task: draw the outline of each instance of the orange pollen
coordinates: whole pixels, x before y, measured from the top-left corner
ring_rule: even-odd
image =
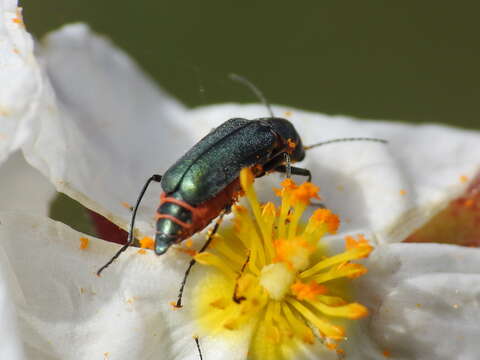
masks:
[[[304,240],[288,241],[282,239],[278,239],[272,242],[275,248],[276,256],[272,260],[273,263],[284,262],[291,267],[291,258],[297,254],[297,249],[304,248],[311,252],[315,251],[316,248]]]
[[[308,284],[302,283],[301,281],[297,281],[296,283],[291,286],[292,293],[295,295],[298,300],[309,300],[313,301],[317,295],[327,294],[328,290],[327,287],[316,282],[312,281]]]
[[[248,214],[248,211],[246,207],[238,204],[235,204],[233,207],[236,212],[244,214]]]
[[[136,252],[139,254],[144,255],[146,254],[146,250],[144,249],[140,249]]]
[[[252,165],[251,170],[254,176],[258,176],[264,173],[263,166],[259,164],[257,164],[253,166]],[[249,180],[250,182],[250,177]]]
[[[175,301],[173,301],[169,302],[169,303],[172,308],[172,310],[176,311],[177,310],[181,308],[181,306],[179,307]]]
[[[121,205],[125,208],[129,210],[133,210],[133,206],[131,205],[127,202],[121,202]]]
[[[312,218],[320,223],[322,223],[327,224],[328,228],[328,232],[334,234],[338,229],[340,224],[340,220],[338,216],[332,213],[331,210],[327,209],[318,209],[313,212]]]
[[[291,178],[286,178],[280,184],[282,188],[278,189],[279,188],[273,188],[273,190],[276,196],[281,197],[289,193],[290,193],[298,187],[295,183]]]
[[[294,142],[294,141],[289,138],[287,141],[287,144],[288,150],[286,151],[290,153],[294,151],[297,145],[298,144]]]
[[[87,249],[89,244],[89,239],[85,237],[81,237],[80,240],[80,249],[83,250]]]
[[[463,183],[465,183],[469,180],[468,176],[464,175],[461,175],[460,177],[460,181]]]
[[[153,238],[146,236],[140,240],[140,247],[144,249],[149,249],[153,250],[154,248],[154,242],[155,242]]]
[[[177,250],[190,256],[193,257],[199,253],[196,250],[182,247],[178,247]]]
[[[364,250],[365,254],[360,257],[367,257],[369,253],[373,250],[373,247],[369,244],[367,239],[365,239],[364,235],[361,234],[357,236],[357,241],[354,237],[350,236],[346,236],[345,239],[345,245],[347,250],[357,249],[361,249]]]
[[[280,185],[281,185],[283,189],[293,190],[299,187],[295,184],[295,183],[291,178],[287,178],[283,180]]]
[[[308,204],[311,198],[321,199],[318,195],[319,188],[313,184],[308,182],[301,184],[297,189],[294,190],[293,195],[293,199],[299,202],[305,203]]]
[[[338,344],[333,342],[326,342],[325,344],[328,349],[331,350],[336,350],[338,348]]]

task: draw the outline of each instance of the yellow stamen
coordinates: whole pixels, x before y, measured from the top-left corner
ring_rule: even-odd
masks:
[[[297,282],[291,286],[292,292],[298,300],[314,300],[318,295],[327,293],[328,289],[324,286],[317,283],[318,282],[312,281],[307,284],[297,280]]]
[[[282,304],[282,310],[291,328],[293,329],[293,333],[301,340],[306,343],[310,344],[314,344],[314,335],[311,329],[302,322],[298,317],[294,316],[288,304]]]
[[[267,258],[266,257],[267,262],[271,262],[275,255],[272,239],[274,228],[273,228],[276,217],[275,205],[270,202],[263,206],[262,211],[262,216],[264,220],[264,225],[266,230],[264,236],[263,242],[265,247]]]
[[[229,264],[224,261],[220,257],[208,252],[198,253],[194,258],[199,264],[213,266],[219,270],[225,275],[229,277],[234,279],[236,277],[234,271],[230,268]]]
[[[306,307],[296,300],[289,298],[288,301],[293,307],[309,321],[318,328],[321,333],[325,336],[336,340],[343,339],[345,335],[344,331],[341,327],[333,325],[327,320],[322,317],[318,316],[311,311]]]
[[[347,251],[344,252],[321,261],[314,266],[303,272],[300,275],[301,278],[306,278],[314,275],[320,271],[336,264],[343,263],[356,259],[367,257],[374,248],[361,236],[357,242],[353,237],[347,236],[346,243]]]
[[[354,319],[358,319],[364,317],[368,315],[368,311],[363,305],[356,303],[352,303],[347,305],[341,306],[330,306],[323,303],[319,301],[309,301],[315,308],[326,315],[345,318]]]
[[[332,267],[329,271],[315,275],[311,279],[320,283],[326,282],[334,279],[343,278],[341,277],[355,278],[365,274],[367,272],[367,268],[360,264],[352,263],[342,263],[336,267]]]
[[[288,214],[291,206],[291,197],[293,192],[297,187],[291,179],[288,178],[281,182],[282,189],[275,191],[276,195],[281,197],[282,201],[280,211],[280,215],[278,223],[278,238],[286,238],[286,227]]]

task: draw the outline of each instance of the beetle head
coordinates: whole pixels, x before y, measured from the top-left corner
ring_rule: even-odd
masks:
[[[261,119],[266,122],[282,141],[285,146],[293,148],[290,153],[291,159],[295,162],[301,161],[305,158],[305,153],[301,139],[299,135],[291,122],[285,119],[281,118],[276,118],[272,117],[272,118]]]

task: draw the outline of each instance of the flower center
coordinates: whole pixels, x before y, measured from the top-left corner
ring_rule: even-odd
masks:
[[[285,263],[274,263],[266,266],[262,269],[259,277],[260,281],[260,285],[267,291],[270,298],[277,301],[282,300],[289,290],[293,283],[295,279],[294,273],[291,271]]]
[[[213,269],[195,288],[195,315],[202,334],[232,337],[251,340],[249,348],[249,359],[271,360],[293,358],[294,351],[301,348],[300,344],[315,344],[314,328],[330,349],[337,349],[337,343],[345,338],[345,328],[334,324],[334,318],[357,319],[365,316],[369,313],[363,305],[346,301],[336,289],[343,288],[336,282],[365,274],[366,268],[350,261],[368,256],[372,248],[363,237],[346,239],[346,251],[328,258],[318,241],[327,233],[335,233],[339,225],[338,217],[326,209],[317,209],[304,226],[300,220],[311,199],[317,197],[318,188],[309,182],[298,186],[290,178],[282,182],[282,188],[275,193],[281,198],[281,205],[277,209],[273,203],[260,204],[253,187],[253,174],[247,169],[241,172],[240,181],[251,208],[253,216],[242,206],[234,207],[234,227],[222,229],[221,233],[216,235],[208,251],[195,255],[196,261]]]

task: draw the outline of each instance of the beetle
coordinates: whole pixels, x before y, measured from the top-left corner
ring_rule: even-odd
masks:
[[[179,159],[163,175],[153,174],[144,185],[133,209],[127,243],[103,266],[98,270],[97,276],[134,242],[134,224],[139,205],[148,187],[151,182],[160,182],[163,190],[156,216],[155,253],[162,256],[169,247],[186,239],[208,226],[213,219],[219,218],[200,251],[204,251],[208,246],[219,226],[224,214],[229,212],[232,205],[236,202],[241,191],[239,179],[240,170],[250,167],[255,177],[261,177],[270,172],[279,172],[304,176],[311,180],[310,170],[291,166],[291,163],[302,161],[305,157],[305,150],[334,142],[363,140],[385,142],[385,140],[370,138],[347,138],[330,140],[305,147],[299,135],[291,122],[283,118],[275,117],[268,103],[259,90],[244,78],[234,75],[233,79],[244,83],[259,97],[269,110],[270,116],[251,120],[240,118],[229,119],[206,135]],[[185,274],[180,290],[177,306],[181,307],[181,298],[186,279],[195,260],[192,260]]]
[[[166,171],[162,178],[161,183],[164,192],[161,196],[161,204],[158,209],[155,242],[155,252],[159,255],[164,254],[172,244],[177,243],[204,229],[224,209],[228,209],[237,199],[240,191],[239,174],[241,169],[250,167],[257,178],[271,171],[284,171],[286,159],[285,153],[291,162],[304,160],[305,154],[300,137],[291,123],[284,118],[272,118],[249,119],[235,118],[228,120],[207,135]]]
[[[159,255],[164,254],[170,246],[190,237],[203,229],[224,210],[228,211],[236,201],[240,192],[239,174],[242,168],[251,167],[255,176],[260,177],[271,171],[287,172],[311,177],[309,170],[290,166],[291,162],[304,160],[305,154],[301,139],[294,127],[288,120],[276,117],[269,117],[250,120],[239,118],[232,118],[213,130],[196,144],[170,167],[163,175],[152,175],[144,186],[133,210],[132,220],[134,220],[141,199],[151,181],[160,182],[163,190],[156,217],[155,253]],[[133,241],[133,226],[130,226],[129,243]],[[106,264],[99,272],[110,264]]]

